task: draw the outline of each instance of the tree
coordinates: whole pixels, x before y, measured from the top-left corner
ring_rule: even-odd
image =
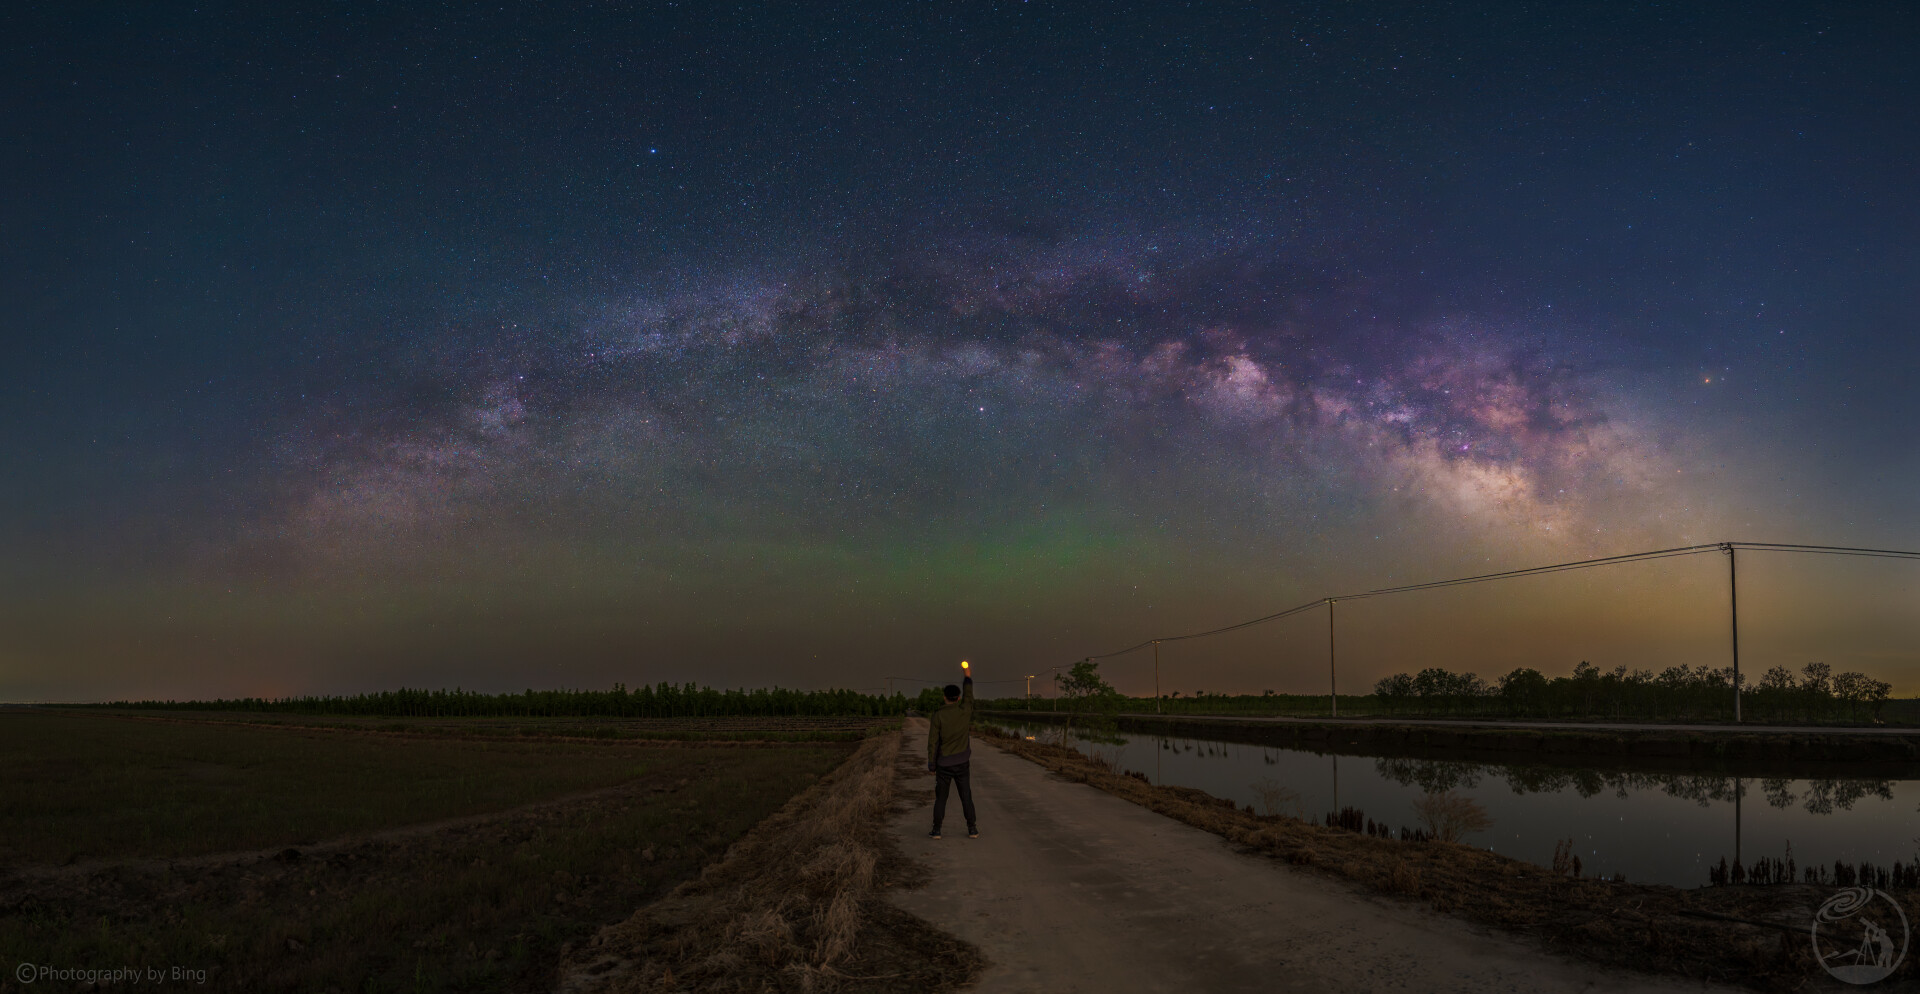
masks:
[[[1830,707],[1832,692],[1831,678],[1832,672],[1830,664],[1819,662],[1810,662],[1803,667],[1800,688],[1800,694],[1807,718],[1811,720]]]
[[[1072,665],[1066,674],[1055,674],[1055,681],[1064,698],[1078,702],[1092,700],[1100,697],[1117,695],[1115,689],[1098,674],[1099,664],[1084,660]]]
[[[1414,695],[1414,677],[1404,672],[1384,677],[1376,683],[1374,693],[1391,713]]]
[[[1598,668],[1590,662],[1583,660],[1575,666],[1572,677],[1579,703],[1580,714],[1589,715],[1595,713],[1600,689],[1600,674]]]
[[[1869,679],[1865,699],[1871,719],[1876,723],[1880,723],[1880,715],[1883,707],[1890,698],[1891,684],[1885,681]]]
[[[1534,714],[1543,709],[1547,699],[1548,681],[1537,669],[1521,667],[1500,678],[1498,691],[1509,713],[1520,715]]]
[[[1794,694],[1795,680],[1792,671],[1783,666],[1775,665],[1763,675],[1751,696],[1760,709],[1775,718],[1790,717]]]
[[[1117,691],[1098,674],[1099,664],[1084,660],[1072,665],[1065,674],[1055,674],[1055,681],[1063,697],[1072,704],[1063,734],[1072,727],[1073,711],[1086,711],[1091,707],[1098,707],[1099,717],[1083,718],[1083,724],[1096,730],[1111,731],[1117,711]]]
[[[1832,677],[1833,695],[1846,705],[1849,719],[1858,720],[1862,709],[1871,708],[1870,715],[1877,721],[1879,712],[1890,691],[1890,684],[1876,680],[1858,672],[1845,672]]]
[[[945,705],[945,698],[942,688],[930,686],[921,689],[914,702],[914,707],[924,715],[930,715]]]
[[[1451,687],[1453,675],[1443,668],[1429,667],[1423,669],[1413,677],[1413,692],[1421,701],[1423,710],[1431,712],[1440,699],[1448,693]]]
[[[1448,688],[1448,695],[1451,709],[1456,711],[1463,710],[1474,710],[1479,699],[1489,695],[1490,689],[1484,680],[1476,673],[1464,673],[1452,676]]]

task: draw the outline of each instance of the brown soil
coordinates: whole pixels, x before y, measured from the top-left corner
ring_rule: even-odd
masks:
[[[880,891],[905,883],[913,870],[888,837],[885,825],[893,807],[899,735],[872,736],[846,764],[794,799],[733,846],[723,860],[623,922],[604,929],[563,964],[560,992],[717,991],[947,991],[969,982],[983,965],[976,949],[886,902]]]
[[[1255,852],[1362,884],[1370,890],[1536,939],[1552,950],[1609,966],[1774,991],[1799,989],[1822,972],[1810,953],[1810,913],[1835,889],[1808,885],[1725,887],[1692,890],[1581,879],[1461,844],[1382,839],[1284,817],[1261,817],[1191,787],[1154,786],[1106,767],[1076,751],[977,729],[975,735],[1061,775],[1228,839]],[[1910,956],[1891,980],[1912,980],[1920,971]]]

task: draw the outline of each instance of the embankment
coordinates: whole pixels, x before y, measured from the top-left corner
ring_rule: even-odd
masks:
[[[557,989],[568,994],[617,994],[695,990],[706,992],[827,991],[857,992],[946,991],[964,985],[980,971],[978,951],[886,902],[881,891],[910,881],[919,871],[903,859],[887,834],[904,731],[872,735],[842,766],[799,795],[733,845],[722,860],[622,922],[604,927],[583,950],[566,950]]]
[[[1345,755],[1396,758],[1467,760],[1586,767],[1601,763],[1619,770],[1721,772],[1731,774],[1814,778],[1833,775],[1911,777],[1920,763],[1920,732],[1848,733],[1818,729],[1753,731],[1736,729],[1583,727],[1577,724],[1538,726],[1462,723],[1396,723],[1390,720],[1320,721],[1122,714],[1116,720],[1124,733],[1203,739]],[[982,715],[1005,721],[1060,723],[1069,716],[1058,712],[992,711]]]

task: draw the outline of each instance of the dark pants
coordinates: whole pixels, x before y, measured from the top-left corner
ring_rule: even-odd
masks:
[[[958,793],[969,830],[976,827],[976,815],[970,785],[970,761],[954,765],[936,765],[937,780],[933,816],[933,828],[937,831],[942,824],[948,800],[950,784],[957,785]]]

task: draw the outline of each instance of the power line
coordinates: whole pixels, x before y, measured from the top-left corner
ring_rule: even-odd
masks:
[[[1734,547],[1759,551],[1804,552],[1803,553],[1907,559],[1920,559],[1920,552],[1861,548],[1802,545],[1771,543],[1733,542],[1727,544]]]
[[[1360,593],[1327,596],[1278,612],[1243,622],[1198,632],[1147,639],[1121,650],[1081,658],[1088,660],[1112,658],[1129,654],[1157,643],[1199,639],[1286,618],[1337,601],[1359,599],[1597,567],[1647,561],[1735,549],[1911,559],[1920,559],[1920,552],[1912,551],[1781,543],[1719,542],[1620,555],[1398,586],[1372,589]]]
[[[1371,589],[1358,593],[1326,596],[1264,616],[1203,631],[1147,639],[1122,649],[1083,657],[1075,662],[1122,657],[1159,643],[1201,639],[1283,619],[1344,600],[1354,600],[1583,569],[1741,549],[1761,551],[1920,560],[1920,551],[1897,550],[1803,544],[1734,541],[1710,543],[1575,561],[1426,582]],[[888,679],[939,685],[950,681],[892,676]],[[1021,678],[975,682],[981,684],[1018,683]],[[1062,664],[1042,672],[1058,672],[1071,664]]]
[[[1112,652],[1085,657],[1086,660],[1111,658],[1128,654],[1150,646],[1157,642],[1170,642],[1197,639],[1225,633],[1285,618],[1321,606],[1325,599],[1310,602],[1272,614],[1240,623],[1196,633],[1147,640],[1133,646]]]
[[[1363,593],[1334,596],[1332,600],[1352,600],[1384,595],[1506,579],[1664,558],[1692,555],[1725,549],[1727,543],[1715,543],[1578,561],[1444,580],[1370,590]]]

